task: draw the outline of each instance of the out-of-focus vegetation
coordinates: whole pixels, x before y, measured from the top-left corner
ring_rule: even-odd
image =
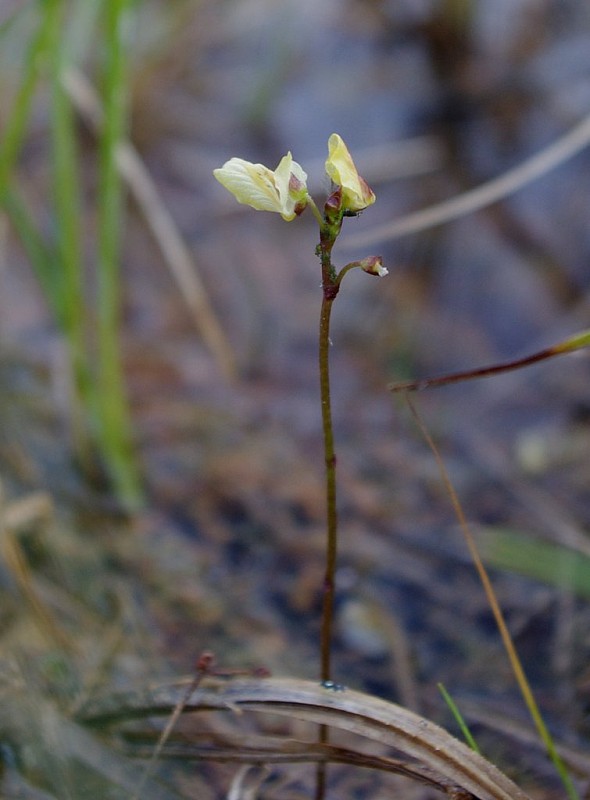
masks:
[[[319,278],[314,225],[305,217],[289,225],[244,211],[219,192],[210,171],[234,155],[273,165],[290,148],[321,196],[326,137],[338,130],[379,198],[371,213],[350,221],[350,250],[336,254],[342,263],[367,254],[353,243],[413,212],[449,200],[512,169],[576,127],[590,108],[590,19],[585,3],[538,0],[422,3],[355,0],[30,1],[0,3],[0,358],[0,476],[4,489],[0,580],[0,690],[10,712],[3,719],[1,789],[9,797],[130,797],[164,725],[155,719],[100,736],[82,727],[80,711],[95,696],[188,672],[201,649],[213,649],[222,665],[248,669],[262,663],[278,674],[315,679],[324,533],[315,353]],[[435,687],[442,680],[483,750],[538,799],[562,796],[525,724],[486,604],[467,560],[430,456],[385,388],[387,383],[517,358],[588,327],[590,161],[584,149],[560,167],[473,215],[377,244],[391,275],[379,282],[351,279],[335,313],[332,349],[342,528],[334,678],[453,725]],[[421,393],[417,402],[444,455],[468,517],[491,533],[482,540],[510,629],[564,759],[583,792],[588,786],[589,613],[585,559],[588,555],[588,361],[583,355],[484,382]],[[180,720],[144,797],[241,797],[256,785],[260,798],[309,797],[314,769],[296,764],[254,774],[190,759],[207,723]],[[329,772],[334,797],[368,797],[406,789],[377,771],[333,767]],[[215,734],[227,735],[227,721],[214,724]],[[119,511],[143,508],[125,520]]]
[[[71,429],[79,462],[90,474],[99,450],[110,480],[124,505],[134,509],[141,498],[139,475],[133,454],[122,370],[119,337],[121,232],[123,225],[122,185],[116,153],[128,128],[128,68],[129,32],[133,10],[128,1],[76,3],[52,0],[45,3],[29,3],[9,14],[3,24],[2,41],[18,40],[23,59],[14,61],[13,43],[4,49],[4,107],[3,134],[0,146],[0,194],[4,207],[25,248],[65,341],[70,362],[71,406]],[[86,205],[81,178],[83,166],[75,108],[66,90],[69,72],[90,63],[79,39],[92,43],[95,76],[101,85],[102,123],[99,135],[95,196]],[[49,148],[46,154],[50,175],[45,188],[50,227],[44,229],[20,190],[17,160],[27,146],[39,102],[48,107],[47,129]],[[94,253],[95,301],[86,290],[89,274],[85,253]],[[96,236],[86,241],[86,218],[96,214]]]

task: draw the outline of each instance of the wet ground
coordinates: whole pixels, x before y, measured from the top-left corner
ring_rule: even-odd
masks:
[[[174,11],[150,4],[153,26],[138,42],[133,90],[133,139],[190,248],[217,318],[232,347],[238,374],[230,381],[202,337],[136,206],[131,205],[126,229],[124,351],[137,442],[149,498],[144,511],[127,520],[107,493],[85,483],[71,460],[64,352],[21,250],[4,230],[0,302],[0,462],[6,517],[16,521],[4,547],[0,579],[4,692],[22,694],[23,731],[7,736],[5,786],[20,774],[55,797],[77,797],[83,784],[56,743],[31,766],[21,748],[48,697],[70,707],[97,692],[190,672],[200,651],[213,650],[221,664],[238,668],[263,665],[274,674],[316,679],[325,522],[316,356],[320,292],[314,220],[309,214],[291,223],[238,206],[214,181],[210,171],[234,155],[273,166],[288,149],[305,168],[318,198],[324,194],[323,163],[329,133],[341,132],[378,197],[376,205],[347,224],[334,257],[339,266],[368,253],[381,252],[391,275],[378,281],[356,271],[346,279],[335,307],[331,351],[339,481],[340,543],[334,679],[403,704],[455,730],[436,683],[443,682],[470,721],[484,751],[538,799],[564,796],[539,748],[525,738],[529,722],[435,463],[404,403],[391,397],[388,382],[488,364],[532,352],[588,326],[590,157],[588,149],[510,197],[490,207],[421,233],[357,247],[353,240],[411,211],[448,199],[499,175],[545,147],[583,119],[590,103],[590,10],[576,2],[395,3],[330,0],[321,4],[237,0],[225,3],[178,4]],[[552,730],[588,791],[589,579],[570,578],[590,555],[589,362],[584,352],[518,372],[419,394],[418,406],[443,455],[464,509],[492,563],[500,560],[498,535],[557,544],[545,581],[510,549],[492,578],[523,663]],[[21,167],[27,190],[39,204],[43,189],[43,116]],[[334,778],[338,797],[387,797],[376,778],[350,778]],[[259,797],[305,797],[308,787],[296,779],[280,789],[272,781]],[[223,797],[229,783],[206,768],[200,774],[214,797]],[[178,797],[201,797],[204,790],[184,776],[174,784]],[[86,788],[84,796],[126,796],[113,789]]]

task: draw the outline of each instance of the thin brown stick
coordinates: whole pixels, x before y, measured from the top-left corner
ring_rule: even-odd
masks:
[[[541,361],[563,354],[564,350],[555,345],[528,356],[503,363],[480,368],[452,373],[436,377],[432,377],[405,382],[394,382],[388,385],[388,390],[394,393],[403,392],[421,391],[427,388],[437,387],[479,378],[492,376],[526,367]]]
[[[196,692],[205,676],[211,672],[214,664],[214,656],[206,650],[199,658],[196,665],[195,677],[178,700],[166,724],[150,757],[132,800],[140,800],[143,788],[151,775],[155,765],[179,718],[193,694]]]

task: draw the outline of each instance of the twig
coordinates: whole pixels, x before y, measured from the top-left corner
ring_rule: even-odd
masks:
[[[213,655],[208,652],[203,652],[197,661],[195,677],[178,700],[150,758],[132,800],[140,800],[143,788],[151,774],[156,763],[180,716],[191,697],[198,688],[205,676],[210,672],[213,665],[214,659]]]
[[[473,379],[488,377],[523,368],[557,356],[575,352],[590,345],[590,330],[585,330],[571,336],[560,342],[527,356],[501,363],[473,369],[451,373],[436,377],[430,377],[404,382],[394,382],[388,385],[388,390],[394,393],[420,391],[427,388],[438,387]]]
[[[204,651],[197,660],[194,678],[180,697],[174,707],[167,723],[149,760],[132,800],[140,800],[142,789],[151,775],[154,767],[179,718],[192,696],[196,692],[204,678],[208,676],[215,676],[225,678],[248,675],[253,675],[257,677],[266,677],[270,674],[264,667],[253,670],[227,669],[215,667],[215,656],[210,651]]]

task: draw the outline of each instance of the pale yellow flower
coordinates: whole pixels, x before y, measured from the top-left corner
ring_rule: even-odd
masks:
[[[248,205],[257,210],[277,212],[287,221],[293,220],[305,207],[308,197],[306,184],[307,176],[299,164],[292,159],[291,151],[282,159],[274,172],[261,164],[255,164],[235,157],[226,162],[221,168],[214,170],[213,174],[218,181],[235,196],[238,202]]]
[[[359,174],[343,139],[335,133],[330,136],[328,143],[329,154],[325,164],[326,171],[334,184],[342,188],[342,208],[348,211],[355,212],[362,210],[375,202],[375,195],[366,182]]]

